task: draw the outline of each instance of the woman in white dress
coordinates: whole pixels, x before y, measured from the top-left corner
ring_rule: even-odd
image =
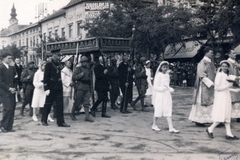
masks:
[[[179,133],[179,131],[174,128],[172,122],[172,101],[171,92],[174,92],[174,89],[169,86],[170,82],[169,69],[169,63],[166,61],[162,61],[158,67],[154,78],[153,95],[154,114],[153,121],[152,129],[156,131],[160,131],[160,130],[156,124],[156,121],[158,117],[166,117],[168,122],[169,130],[170,133]]]
[[[34,121],[38,121],[38,119],[36,115],[36,109],[39,108],[43,108],[45,103],[46,95],[44,91],[44,85],[42,81],[43,81],[44,72],[46,63],[46,61],[42,61],[40,64],[39,68],[35,74],[34,75],[33,84],[35,88],[34,90],[32,102],[33,114],[32,118]],[[48,119],[50,122],[54,122],[54,121],[50,116],[50,114],[49,113]]]
[[[215,86],[214,91],[215,89],[214,96],[214,101],[212,111],[212,118],[213,124],[208,128],[206,130],[207,133],[210,138],[214,138],[213,135],[213,131],[214,129],[219,123],[224,122],[226,130],[226,139],[236,140],[240,138],[233,135],[231,131],[230,125],[231,119],[231,110],[232,108],[230,91],[229,88],[233,85],[230,81],[229,71],[229,67],[230,65],[228,61],[225,60],[220,62],[220,68],[215,78],[215,82],[214,84]]]

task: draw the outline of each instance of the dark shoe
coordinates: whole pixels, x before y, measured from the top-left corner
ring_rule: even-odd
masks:
[[[237,122],[240,123],[240,118],[237,118]]]
[[[133,109],[136,110],[137,110],[134,103],[132,101],[130,104]]]
[[[126,114],[126,111],[124,110],[120,110],[121,113]]]
[[[151,103],[151,107],[155,107],[152,105]]]
[[[150,107],[148,105],[144,105],[144,107]]]
[[[86,116],[85,121],[90,122],[94,122],[94,120],[89,117],[87,117]]]
[[[127,113],[133,113],[131,111],[127,110],[125,110],[125,113],[129,114]]]
[[[107,118],[111,118],[111,116],[110,116],[105,113],[101,115],[103,116],[101,117]]]
[[[148,112],[150,111],[144,108],[146,107],[142,108],[141,112],[142,111],[144,112]]]
[[[14,132],[16,131],[12,129],[7,132]]]
[[[42,125],[44,126],[48,126],[48,123],[47,122],[43,122],[42,120]]]
[[[69,127],[71,126],[65,123],[62,124],[58,125],[58,127]]]
[[[70,115],[71,119],[74,121],[78,120],[76,119],[75,115],[71,114]]]
[[[96,110],[91,110],[90,114],[94,117],[96,116],[95,111]]]
[[[231,136],[226,135],[226,139],[231,140],[239,140],[239,138],[235,136],[231,137]]]
[[[115,105],[110,107],[112,108],[111,109],[115,110],[119,108]]]
[[[2,133],[7,133],[8,131],[2,127],[0,127]]]
[[[213,138],[213,133],[211,133],[207,130],[209,129],[207,127],[206,131],[209,137],[213,139],[214,137]]]
[[[205,124],[200,123],[196,122],[195,121],[196,126],[201,127],[205,127]]]

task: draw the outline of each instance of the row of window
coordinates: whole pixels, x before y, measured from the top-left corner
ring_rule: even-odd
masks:
[[[30,37],[30,39],[28,38],[26,38],[26,45],[24,42],[24,38],[23,40],[19,40],[19,46],[26,46],[35,47],[38,43],[39,45],[39,41],[37,36],[32,36],[34,37]]]
[[[51,29],[49,29],[48,36],[48,38],[52,38],[52,36],[56,38],[56,36],[59,37],[59,32],[58,28],[54,30],[54,34]],[[69,38],[73,38],[73,24],[69,24],[71,25],[68,25],[68,36]],[[77,23],[77,35],[79,38],[82,34],[81,27],[81,23]],[[61,36],[62,38],[66,36],[65,29],[65,27],[64,27],[62,28],[61,29]],[[43,35],[45,41],[46,40],[46,36],[47,36],[45,32]]]

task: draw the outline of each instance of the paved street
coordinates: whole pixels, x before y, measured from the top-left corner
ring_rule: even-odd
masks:
[[[40,122],[34,122],[30,117],[26,116],[22,118],[19,114],[20,107],[19,103],[16,112],[16,116],[14,125],[15,133],[0,133],[0,159],[3,160],[99,160],[176,160],[222,160],[229,159],[236,160],[240,159],[240,141],[230,141],[225,139],[225,128],[216,128],[214,133],[215,139],[209,139],[206,133],[206,127],[197,127],[187,119],[191,109],[191,105],[193,89],[189,88],[183,89],[177,86],[176,91],[173,95],[173,121],[175,128],[180,130],[181,134],[170,134],[168,130],[166,118],[159,119],[159,126],[162,130],[158,133],[151,130],[153,112],[153,108],[149,107],[150,112],[145,112],[135,111],[131,114],[121,114],[119,110],[115,111],[108,109],[108,113],[113,117],[109,119],[101,118],[100,112],[98,112],[94,123],[88,123],[84,121],[84,113],[77,117],[79,121],[71,121],[69,116],[65,116],[66,122],[72,126],[69,128],[60,128],[53,122],[47,127],[42,126]],[[232,119],[232,129],[233,133],[240,138],[240,123],[236,123],[236,119]],[[140,110],[140,104],[137,104],[137,105]],[[137,97],[135,92],[134,97]]]

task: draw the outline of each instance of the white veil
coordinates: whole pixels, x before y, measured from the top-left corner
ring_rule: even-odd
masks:
[[[155,73],[155,74],[152,86],[151,86],[153,90],[152,91],[152,104],[154,105],[156,94],[156,88],[155,90],[156,86],[154,86],[155,79],[157,78],[159,73],[161,73],[159,71],[162,65],[164,64],[168,64],[169,66],[169,62],[165,61],[162,61],[159,65]]]

